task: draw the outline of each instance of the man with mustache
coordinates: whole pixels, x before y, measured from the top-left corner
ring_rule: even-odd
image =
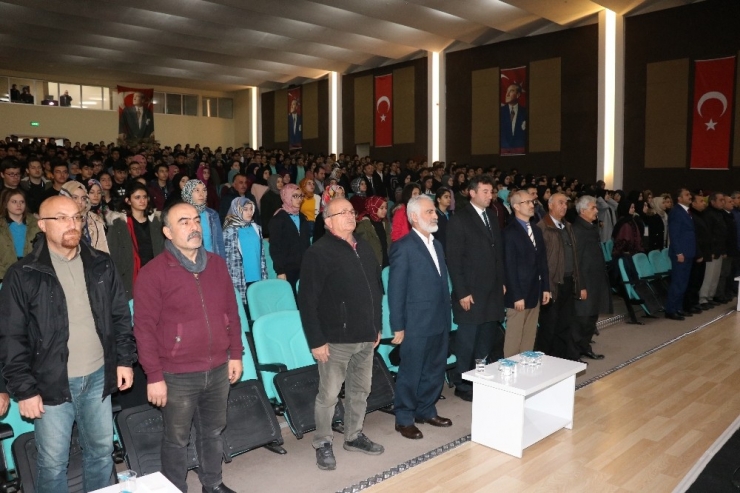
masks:
[[[81,239],[83,220],[77,204],[69,197],[55,196],[41,203],[38,224],[42,232],[38,234],[33,251],[8,269],[0,295],[0,345],[4,364],[3,376],[7,381],[7,389],[18,402],[21,415],[34,421],[36,444],[38,454],[36,492],[67,492],[67,472],[72,426],[77,421],[80,440],[83,445],[84,489],[89,492],[109,485],[113,467],[113,436],[110,393],[130,388],[133,382],[132,366],[137,357],[131,327],[130,311],[122,283],[108,254],[95,250]]]
[[[388,292],[391,328],[394,332],[393,344],[400,344],[401,360],[398,373],[394,406],[396,423],[395,428],[406,439],[423,439],[422,433],[414,423],[423,423],[438,427],[448,427],[452,425],[452,421],[437,414],[435,404],[442,390],[447,357],[451,324],[451,305],[447,271],[442,244],[432,236],[438,229],[435,205],[429,197],[421,195],[410,199],[405,210],[413,231],[393,244],[390,253],[390,266]]]
[[[149,262],[140,271],[134,286],[134,328],[142,366],[147,376],[147,394],[149,402],[162,409],[164,428],[161,457],[162,473],[181,491],[187,491],[187,448],[191,425],[196,424],[196,448],[200,462],[197,472],[205,493],[234,493],[222,481],[223,444],[221,434],[226,425],[229,385],[238,381],[242,372],[242,355],[241,328],[233,285],[224,259],[204,249],[200,215],[194,206],[179,201],[162,210],[163,232],[166,238],[164,251]]]

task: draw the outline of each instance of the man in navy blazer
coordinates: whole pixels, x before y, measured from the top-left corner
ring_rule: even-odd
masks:
[[[681,310],[685,293],[691,273],[691,269],[696,252],[696,239],[693,219],[689,211],[692,199],[691,193],[686,189],[681,188],[678,193],[676,199],[678,206],[672,208],[668,218],[669,248],[669,254],[672,266],[671,279],[665,309],[666,318],[677,320],[685,320]]]
[[[396,383],[396,393],[394,402],[396,421],[395,429],[406,438],[419,439],[424,437],[414,423],[425,423],[440,427],[452,426],[452,421],[437,414],[435,405],[443,387],[451,324],[451,305],[445,256],[441,244],[432,234],[437,231],[437,217],[434,203],[429,197],[422,195],[408,201],[406,213],[413,228],[410,233],[392,245],[389,256],[390,265],[388,295],[391,328],[394,333],[393,344],[400,344],[400,363]]]
[[[509,357],[534,348],[540,308],[540,298],[544,306],[550,301],[549,275],[544,237],[540,228],[532,227],[530,220],[534,215],[534,202],[528,191],[519,191],[510,196],[510,203],[516,216],[503,231],[505,276],[506,291],[504,296],[507,313],[506,331],[504,345],[504,357]]]

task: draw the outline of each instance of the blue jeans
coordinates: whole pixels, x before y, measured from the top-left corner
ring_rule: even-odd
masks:
[[[110,485],[111,476],[113,469],[113,427],[110,395],[102,399],[104,388],[104,366],[87,376],[68,378],[72,402],[53,406],[44,405],[45,412],[40,419],[35,420],[35,436],[38,455],[37,466],[36,493],[64,493],[68,492],[67,477],[70,444],[73,424],[77,423],[80,444],[83,454],[83,482],[85,491],[92,491]]]
[[[226,425],[228,397],[230,387],[227,363],[208,371],[178,374],[164,373],[164,380],[167,386],[167,404],[162,408],[164,428],[161,457],[162,465],[162,474],[182,492],[187,492],[187,448],[192,423],[196,430],[196,449],[199,460],[197,472],[201,483],[207,491],[222,483],[222,468],[223,450],[222,433]]]

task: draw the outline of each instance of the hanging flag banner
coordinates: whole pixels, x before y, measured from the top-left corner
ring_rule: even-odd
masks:
[[[734,92],[735,56],[725,58],[709,60],[696,60],[694,67],[695,71],[692,128],[691,154],[690,169],[729,169],[732,115]]]
[[[287,93],[288,101],[288,127],[289,145],[290,149],[298,149],[302,148],[302,117],[301,104],[302,88],[298,86],[297,88],[289,89]]]
[[[387,75],[379,76],[375,76],[375,123],[374,127],[375,139],[375,147],[388,147],[393,145],[393,111],[392,107],[393,79],[392,73]]]
[[[500,156],[526,154],[528,120],[527,93],[527,66],[500,70]]]
[[[126,141],[154,140],[153,104],[153,89],[145,89],[117,86],[119,121],[119,139]]]

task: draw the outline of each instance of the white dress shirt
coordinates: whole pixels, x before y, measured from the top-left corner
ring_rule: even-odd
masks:
[[[437,269],[439,275],[441,275],[441,272],[436,250],[434,246],[434,236],[430,233],[428,238],[425,236],[415,228],[411,229],[421,238],[428,250],[434,262]]]

